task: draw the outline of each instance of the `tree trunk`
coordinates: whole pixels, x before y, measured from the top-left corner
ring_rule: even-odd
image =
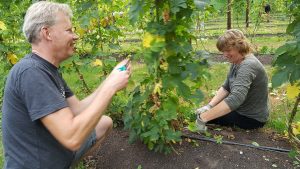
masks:
[[[227,30],[231,29],[231,0],[228,0],[227,11]]]
[[[246,5],[246,28],[250,27],[249,26],[249,18],[250,4],[250,0],[247,0]]]

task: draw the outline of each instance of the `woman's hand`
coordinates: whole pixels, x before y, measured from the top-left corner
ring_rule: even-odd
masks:
[[[212,107],[212,106],[208,104],[209,105],[204,106],[200,108],[196,109],[195,113],[200,115],[200,114],[205,112],[211,109]]]

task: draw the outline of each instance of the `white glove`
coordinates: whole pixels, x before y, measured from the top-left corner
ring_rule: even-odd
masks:
[[[207,130],[206,123],[200,118],[200,114],[198,117],[197,115],[196,124],[198,132],[203,133],[205,133]]]
[[[211,105],[207,104],[207,105],[200,108],[196,109],[195,113],[198,115],[200,115],[200,114],[205,112],[211,109],[213,107]]]

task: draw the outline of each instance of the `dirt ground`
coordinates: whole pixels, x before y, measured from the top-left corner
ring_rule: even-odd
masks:
[[[224,143],[227,141],[234,143],[240,143],[252,146],[256,143],[256,145],[269,147],[286,150],[291,150],[292,148],[287,139],[284,138],[269,129],[263,129],[248,131],[238,129],[224,128],[224,127],[219,131],[215,130],[218,126],[214,126],[209,128],[209,132],[213,135],[219,135],[223,137],[222,139],[223,143],[219,144],[213,142],[194,139],[184,138],[181,144],[174,147],[176,151],[167,155],[147,150],[147,146],[138,141],[133,144],[129,144],[128,141],[129,133],[121,128],[115,128],[111,134],[100,148],[91,156],[84,160],[84,165],[89,169],[174,169],[244,169],[273,169],[277,168],[282,169],[291,169],[296,168],[293,164],[293,159],[290,158],[286,152],[271,151],[263,150],[246,146],[235,145]],[[270,64],[272,60],[272,56],[258,56],[259,60],[264,64]],[[184,135],[191,137],[204,137],[199,134],[183,131]],[[220,62],[225,61],[223,57],[218,55],[216,55],[211,58],[214,61]]]
[[[138,169],[136,168],[145,169],[229,169],[238,169],[242,168],[249,169],[273,169],[271,168],[289,169],[296,168],[292,165],[293,159],[289,158],[287,153],[282,152],[262,150],[245,146],[231,145],[223,143],[219,144],[212,142],[192,139],[184,138],[181,145],[177,145],[173,148],[177,151],[167,155],[147,150],[147,146],[138,141],[133,144],[129,144],[128,141],[129,133],[120,128],[116,128],[100,148],[91,156],[85,160],[85,166],[90,169]],[[223,141],[228,141],[236,143],[243,143],[252,146],[254,141],[260,146],[279,148],[285,150],[290,150],[291,147],[288,141],[270,130],[263,129],[248,131],[238,129],[224,128],[220,131],[217,131],[210,127],[209,132],[215,135],[223,135]],[[200,137],[201,135],[185,131],[184,134],[190,137]]]

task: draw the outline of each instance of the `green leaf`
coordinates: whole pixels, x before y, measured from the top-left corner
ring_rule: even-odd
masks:
[[[295,149],[291,150],[288,154],[289,157],[291,158],[295,158],[298,154],[297,150],[293,150]]]
[[[278,56],[275,61],[274,64],[274,65],[283,66],[292,65],[294,63],[295,57],[290,54],[285,54]]]
[[[178,62],[177,64],[174,60],[174,62],[169,62],[169,69],[168,70],[171,75],[177,75],[181,73],[181,70],[179,66],[178,67]]]
[[[182,135],[180,131],[167,130],[166,133],[166,140],[169,141],[177,141],[175,142],[181,141],[181,135]]]
[[[194,3],[197,8],[201,10],[204,10],[206,8],[204,7],[208,5],[208,0],[194,0]]]
[[[289,77],[289,72],[285,71],[288,69],[283,69],[285,70],[277,71],[272,77],[272,87],[274,88],[278,87],[282,84],[288,81]]]
[[[295,27],[297,23],[298,22],[294,21],[293,22],[289,24],[286,30],[287,33],[289,34],[293,33]]]
[[[188,125],[188,130],[192,132],[197,132],[198,130],[196,123],[197,122],[189,122]]]
[[[180,81],[177,83],[178,87],[177,90],[179,94],[180,95],[186,98],[190,96],[191,95],[191,91],[189,87],[184,83]]]
[[[162,105],[163,109],[165,112],[169,112],[166,118],[165,119],[165,120],[169,120],[176,119],[177,117],[176,112],[177,104],[178,106],[177,102],[173,101],[175,100],[171,98],[168,98]]]
[[[175,14],[180,11],[180,8],[187,8],[186,1],[184,0],[170,0],[171,10],[171,12]]]
[[[287,52],[287,46],[286,45],[284,45],[280,47],[275,51],[275,53],[278,57],[279,56]]]
[[[214,139],[215,139],[217,144],[222,144],[223,136],[221,135],[214,135]]]
[[[252,145],[259,147],[260,145],[256,142],[252,142]]]
[[[130,7],[129,14],[129,19],[131,24],[133,24],[138,20],[139,16],[142,11],[143,3],[143,1],[137,0],[133,0]]]
[[[141,137],[145,138],[149,138],[149,141],[155,141],[159,139],[159,130],[155,127],[154,127],[149,131],[145,132],[141,134]]]
[[[155,52],[159,52],[162,51],[165,46],[166,45],[164,41],[158,41],[160,42],[154,41],[152,42],[151,43],[151,48],[150,46],[151,51]]]
[[[171,99],[167,99],[166,101],[162,103],[162,107],[164,107],[158,111],[157,112],[157,119],[161,120],[162,121],[161,125],[165,124],[164,123],[163,121],[168,121],[173,119],[177,119],[177,114],[176,110],[177,106],[176,102],[175,102]]]
[[[204,95],[201,90],[197,89],[191,96],[190,98],[194,103],[198,105],[198,103],[199,105],[201,101],[202,101],[204,97]]]
[[[149,142],[148,144],[148,148],[149,150],[153,150],[154,147],[154,143],[153,142]]]
[[[197,63],[190,63],[186,64],[186,67],[187,71],[182,73],[187,73],[191,74],[191,76],[192,80],[196,80],[199,76],[200,73],[198,72],[201,72],[201,68],[199,64]]]
[[[300,65],[295,65],[295,66],[292,72],[291,73],[290,80],[291,84],[292,84],[300,79]]]
[[[211,0],[211,3],[210,4],[217,10],[221,10],[222,9],[227,5],[227,1],[221,0]]]

